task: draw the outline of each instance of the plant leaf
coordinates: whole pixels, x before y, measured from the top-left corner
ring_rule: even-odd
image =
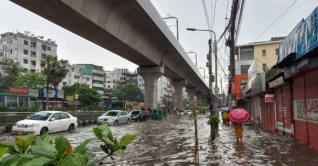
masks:
[[[5,148],[0,148],[0,160],[4,154],[6,154],[9,149],[8,147],[3,147]]]
[[[100,147],[105,153],[110,154],[109,150],[107,146],[108,145],[100,145]]]
[[[40,166],[52,164],[55,160],[56,159],[51,158],[49,158],[42,156],[37,158],[36,158],[24,164],[23,166]]]
[[[68,140],[68,144],[67,149],[66,149],[64,154],[68,154],[73,153],[73,149],[69,141]]]
[[[6,166],[17,165],[20,159],[20,158],[15,155],[9,155],[5,157],[3,157],[0,161],[0,165],[2,166]]]
[[[114,138],[111,131],[108,126],[107,124],[102,124],[104,125],[101,125],[97,127],[94,128],[98,128],[102,131],[100,132],[104,132],[107,136],[110,141],[114,142]]]
[[[49,135],[47,134],[49,133],[46,133],[39,138],[39,139],[50,143],[53,144],[53,138]]]
[[[140,134],[129,134],[124,136],[120,139],[120,141],[118,146],[121,150],[123,146],[126,146],[135,140],[135,138]]]
[[[37,140],[33,142],[32,146],[35,146],[36,145],[46,149],[50,151],[55,154],[57,154],[57,150],[56,149],[53,145],[48,142],[38,139]]]
[[[38,155],[39,156],[43,156],[48,158],[52,158],[55,159],[55,154],[51,151],[45,148],[40,146],[35,145],[31,147],[32,154]]]
[[[88,160],[90,160],[96,157],[96,154],[95,154],[91,152],[86,152],[86,153]]]
[[[57,151],[58,157],[58,159],[61,159],[62,156],[66,150],[68,146],[69,141],[63,136],[59,136],[55,138],[55,146]]]
[[[75,153],[71,153],[73,154],[67,154],[65,158],[60,160],[58,163],[59,166],[85,166],[87,161],[87,156],[83,154]]]
[[[88,138],[90,139],[86,139],[86,140],[76,147],[75,146],[74,153],[76,153],[85,154],[87,150],[86,145],[91,142],[91,141],[97,139],[95,138]]]
[[[22,149],[22,153],[26,153],[24,152],[26,151],[28,146],[31,145],[31,144],[36,137],[36,135],[32,134],[33,135],[20,136],[16,136],[15,139],[15,143],[18,147]]]
[[[123,155],[125,152],[125,150],[123,149],[119,149],[119,154]]]
[[[106,132],[105,132],[101,129],[97,127],[96,127],[94,128],[93,129],[93,130],[97,138],[104,142],[110,150],[114,150],[114,142],[109,139],[109,137],[108,137]]]
[[[0,144],[0,148],[5,148],[5,147],[9,148],[7,152],[7,153],[12,154],[19,154],[21,153],[17,145],[13,142],[1,142]]]

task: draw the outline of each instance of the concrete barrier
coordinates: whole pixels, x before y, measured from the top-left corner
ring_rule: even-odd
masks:
[[[79,120],[78,123],[79,126],[83,126],[83,121],[81,120]]]
[[[2,134],[6,133],[6,127],[4,126],[0,126],[0,134]]]
[[[90,121],[88,120],[84,120],[84,126],[91,124],[90,123]]]

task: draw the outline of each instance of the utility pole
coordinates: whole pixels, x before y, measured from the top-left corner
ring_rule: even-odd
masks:
[[[231,23],[230,36],[230,65],[231,71],[230,69],[231,77],[230,75],[229,85],[231,88],[229,88],[229,92],[228,93],[232,100],[233,96],[231,92],[232,89],[232,84],[235,83],[235,60],[234,56],[235,48],[235,28],[236,18],[238,6],[239,0],[234,0],[232,9],[231,13],[231,17],[230,19]]]
[[[178,21],[177,17],[170,16],[168,13],[168,17],[162,18],[165,19],[175,19],[176,21],[177,37],[178,42],[179,40],[179,30]]]
[[[209,103],[210,107],[210,115],[213,115],[213,109],[214,99],[212,85],[212,39],[210,39],[208,40],[209,48],[208,60],[209,66],[208,65],[209,69],[209,81],[210,95],[210,99]]]
[[[215,38],[213,45],[215,47],[213,48],[214,50],[213,49],[215,56],[215,91],[214,89],[216,101],[215,106],[215,110],[217,116],[218,114],[218,92],[219,94],[218,82],[217,75],[218,77],[217,70],[217,59],[218,61],[217,54],[217,43]]]
[[[51,65],[49,59],[48,61],[47,68],[46,72],[47,71],[46,75],[47,73],[47,78],[46,93],[46,111],[50,110],[49,109],[49,79],[50,75],[49,74],[51,69]]]

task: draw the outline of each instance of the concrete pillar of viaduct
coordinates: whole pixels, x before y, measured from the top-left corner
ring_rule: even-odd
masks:
[[[147,107],[156,108],[157,106],[157,84],[158,78],[164,74],[164,68],[160,66],[156,66],[152,67],[140,67],[137,69],[137,73],[144,79],[145,85],[145,97],[144,95],[145,101],[145,106]]]
[[[186,90],[189,96],[189,102],[193,102],[194,100],[194,98],[196,90],[195,88],[187,88],[187,90]]]
[[[197,101],[204,102],[203,99],[204,101],[203,94],[203,93],[199,91],[198,91],[196,92],[195,93],[196,98],[197,96]]]
[[[186,81],[184,80],[180,80],[176,81],[171,81],[172,86],[174,86],[175,90],[177,103],[176,104],[176,108],[179,109],[183,109],[183,91],[182,93],[183,88],[186,84]]]

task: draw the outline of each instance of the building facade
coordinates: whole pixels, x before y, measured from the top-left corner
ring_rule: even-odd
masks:
[[[72,65],[71,65],[66,68],[69,70],[69,71],[65,78],[59,83],[59,89],[60,89],[65,86],[70,86],[75,84],[76,83],[85,84],[89,85],[90,88],[92,88],[92,75],[86,74],[85,75],[82,71],[82,68],[78,66]]]
[[[105,79],[104,76],[104,70],[102,66],[99,66],[91,64],[77,64],[74,66],[78,66],[82,68],[82,73],[84,74],[91,75],[92,77],[92,89],[94,89],[100,94],[104,94]]]
[[[276,64],[278,55],[279,53],[279,46],[282,42],[285,37],[274,37],[269,40],[270,41],[255,42],[247,44],[241,45],[236,46],[236,50],[235,73],[235,83],[233,91],[232,89],[232,94],[236,94],[235,95],[236,100],[241,98],[242,92],[243,94],[242,89],[247,85],[248,79],[248,71],[250,67],[254,61],[255,59],[257,62],[257,66],[258,73],[264,72]]]
[[[105,86],[105,91],[106,89],[109,90],[116,90],[122,87],[123,85],[120,79],[116,78],[108,77],[105,78],[105,84],[104,82]]]
[[[41,61],[48,55],[57,56],[57,44],[53,41],[51,39],[43,40],[43,36],[35,36],[29,32],[22,33],[18,32],[16,33],[9,32],[0,34],[1,37],[0,42],[0,58],[7,58],[12,59],[16,62],[18,62],[23,72],[34,71],[38,72],[42,72]]]

